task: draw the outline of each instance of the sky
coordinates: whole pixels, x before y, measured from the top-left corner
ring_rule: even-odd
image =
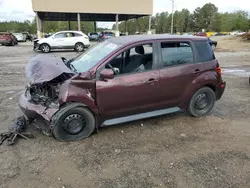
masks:
[[[35,14],[34,13],[32,9],[32,7],[31,0],[0,0],[0,21],[6,21],[15,20],[17,21],[32,20]],[[248,0],[213,0],[175,0],[175,10],[180,10],[184,8],[188,9],[191,11],[198,7],[202,7],[204,4],[209,3],[209,2],[215,4],[218,8],[220,13],[221,12],[232,12],[236,10],[244,10],[250,12],[250,1]],[[157,14],[155,13],[160,12],[166,11],[171,12],[172,8],[172,4],[171,0],[153,0],[154,3],[153,14]],[[112,26],[113,23],[104,23],[98,22],[98,27],[103,27],[107,26],[108,27]]]

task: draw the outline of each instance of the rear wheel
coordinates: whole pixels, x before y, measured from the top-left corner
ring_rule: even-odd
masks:
[[[52,130],[53,135],[57,140],[62,141],[74,141],[81,140],[90,136],[94,130],[95,128],[95,119],[92,113],[89,109],[82,107],[76,107],[70,108],[70,106],[65,106],[67,107],[62,108],[53,119],[54,123],[54,126]]]
[[[207,87],[204,87],[195,92],[195,93],[192,97],[189,103],[188,110],[191,115],[195,117],[200,117],[208,115],[211,111],[214,106],[216,99],[215,93],[211,88]]]
[[[50,52],[51,48],[48,44],[43,44],[40,46],[40,50],[44,53],[46,53]]]
[[[11,46],[15,46],[15,42],[13,40],[11,43]]]
[[[84,46],[83,43],[79,43],[81,42],[75,44],[75,51],[80,52],[82,52],[84,50]]]

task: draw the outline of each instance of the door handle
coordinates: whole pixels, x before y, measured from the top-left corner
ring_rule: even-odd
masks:
[[[151,78],[145,83],[150,84],[152,84],[158,81],[153,78]]]
[[[195,69],[194,74],[197,74],[201,72],[200,69]]]

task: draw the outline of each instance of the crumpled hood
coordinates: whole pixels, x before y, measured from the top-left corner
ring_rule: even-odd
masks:
[[[60,58],[50,55],[38,54],[31,58],[29,62],[26,66],[25,73],[30,82],[30,84],[36,84],[46,82],[48,82],[58,77],[63,74],[71,75],[75,75],[76,73],[69,69]]]

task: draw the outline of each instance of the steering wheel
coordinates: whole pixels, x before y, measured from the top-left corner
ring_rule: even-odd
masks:
[[[116,76],[117,74],[117,73],[114,68],[109,62],[108,64],[107,64],[109,68],[113,71]]]

